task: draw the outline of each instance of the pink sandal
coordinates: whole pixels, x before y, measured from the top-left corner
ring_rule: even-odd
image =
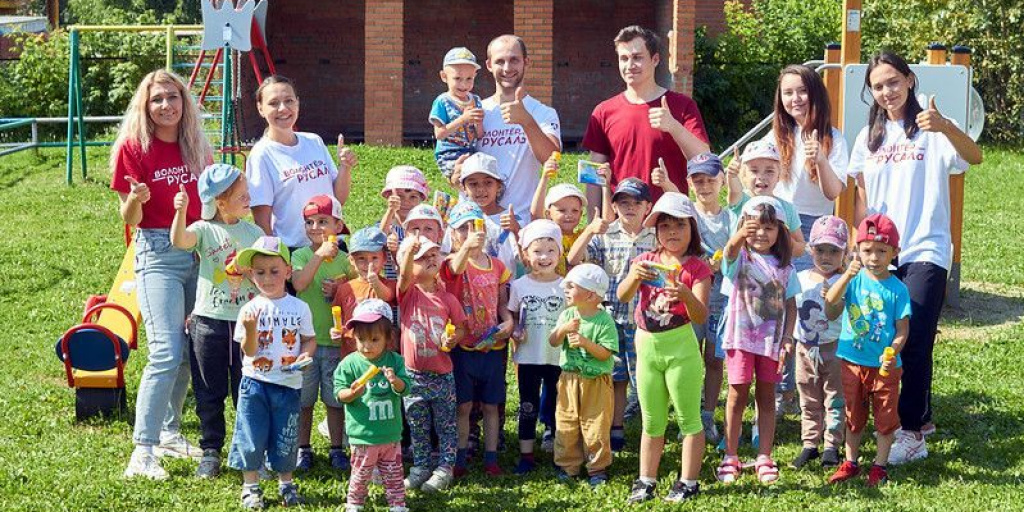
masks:
[[[730,484],[735,482],[739,477],[742,470],[742,466],[737,456],[725,456],[718,467],[716,476],[719,481],[725,484]]]
[[[779,477],[779,469],[772,459],[768,456],[762,455],[757,458],[755,466],[759,481],[763,484],[770,484],[776,482]]]

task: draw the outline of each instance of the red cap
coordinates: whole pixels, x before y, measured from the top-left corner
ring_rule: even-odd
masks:
[[[861,221],[857,230],[857,243],[865,241],[876,241],[884,243],[894,248],[899,248],[899,234],[896,226],[890,218],[882,214],[872,214]]]
[[[322,194],[313,197],[308,201],[303,210],[304,219],[318,214],[330,216],[339,220],[343,220],[342,209],[340,202],[332,196]]]

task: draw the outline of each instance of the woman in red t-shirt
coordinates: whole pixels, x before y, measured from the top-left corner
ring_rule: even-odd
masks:
[[[192,253],[173,248],[168,232],[175,212],[173,197],[183,188],[189,196],[188,223],[200,219],[200,203],[197,190],[197,178],[206,164],[212,162],[212,151],[203,133],[200,112],[181,78],[160,69],[148,74],[139,85],[127,109],[111,154],[112,181],[111,188],[119,193],[121,216],[125,223],[134,227],[135,271],[137,297],[146,330],[149,356],[138,391],[133,439],[136,446],[125,473],[126,477],[142,476],[157,479],[167,478],[168,474],[159,464],[159,455],[195,456],[199,453],[179,432],[181,412],[189,380],[189,353],[184,320],[191,311],[195,299],[198,265]]]

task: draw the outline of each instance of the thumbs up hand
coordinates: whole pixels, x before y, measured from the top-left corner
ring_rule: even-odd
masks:
[[[125,176],[125,180],[130,184],[131,188],[128,199],[131,200],[133,199],[143,204],[149,201],[151,197],[151,193],[147,184],[143,183],[139,183],[136,179],[131,176]]]
[[[518,221],[515,215],[513,206],[510,204],[506,213],[503,213],[500,217],[500,224],[502,229],[516,235],[518,235],[520,228]]]
[[[515,124],[520,125],[527,124],[531,118],[530,114],[526,110],[524,100],[527,94],[524,88],[520,85],[516,90],[514,96],[514,101],[502,104],[501,107],[502,118],[506,124]]]
[[[814,129],[809,136],[805,138],[804,143],[805,168],[812,182],[817,183],[817,167],[826,160],[824,152],[821,151],[821,145],[819,141],[817,129]]]
[[[677,186],[673,183],[669,177],[666,165],[663,158],[659,157],[658,162],[660,164],[651,171],[651,184],[660,188],[665,192],[678,192],[679,190]]]
[[[738,147],[735,147],[733,153],[733,157],[730,162],[726,170],[727,174],[730,178],[738,178],[742,163]]]
[[[344,135],[339,133],[337,143],[337,150],[340,170],[349,171],[358,164],[358,157],[355,152],[345,145]]]
[[[175,195],[174,200],[174,207],[177,212],[187,210],[189,203],[189,199],[184,186],[183,184],[179,186],[179,192]]]
[[[937,108],[935,100],[935,95],[931,95],[926,109],[917,114],[916,118],[916,122],[919,128],[923,131],[936,132],[945,133],[950,126],[950,122],[942,116]]]
[[[649,120],[651,128],[668,133],[675,133],[678,129],[682,127],[678,120],[673,117],[669,109],[666,92],[661,99],[661,106],[649,108]]]
[[[595,206],[593,213],[592,219],[587,228],[591,235],[606,234],[609,224],[602,216],[599,208]]]

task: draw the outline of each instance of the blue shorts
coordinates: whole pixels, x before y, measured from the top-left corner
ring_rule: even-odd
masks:
[[[298,450],[298,430],[300,390],[261,381],[243,375],[241,381],[236,416],[236,423],[228,459],[229,467],[243,471],[256,471],[263,467],[264,459],[268,461],[272,470],[283,474],[295,470]]]
[[[327,407],[342,408],[343,406],[337,399],[334,389],[334,372],[341,360],[341,348],[330,346],[317,346],[313,359],[313,363],[302,371],[303,381],[301,392],[301,407],[306,408],[314,406],[318,396]]]
[[[714,346],[714,354],[717,359],[723,360],[725,357],[725,352],[722,347],[719,337],[719,328],[718,330],[719,319],[717,315],[709,314],[706,323],[702,324],[694,323],[693,325],[695,334],[698,341],[704,343],[705,347]]]
[[[505,376],[507,348],[485,352],[457,349],[451,352],[456,389],[457,403],[480,402],[490,405],[500,404],[506,402],[506,381]]]
[[[612,375],[613,382],[622,382],[629,381],[635,389],[636,383],[636,360],[635,337],[637,327],[635,325],[627,326],[616,324],[619,338],[619,351],[613,355],[614,361],[614,365]]]

